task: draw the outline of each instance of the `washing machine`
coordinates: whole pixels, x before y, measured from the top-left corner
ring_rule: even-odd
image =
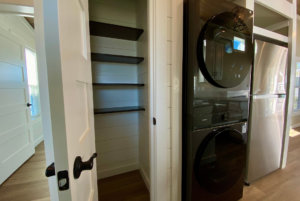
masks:
[[[205,201],[236,201],[242,198],[245,170],[247,155],[247,121],[234,124],[221,126],[212,128],[200,129],[192,133],[188,142],[191,147],[190,154],[191,165],[190,190],[190,194],[186,197],[190,200]]]
[[[236,201],[242,197],[244,176],[245,172],[247,153],[247,127],[249,108],[250,85],[254,51],[253,38],[253,11],[245,8],[246,0],[184,0],[184,40],[183,63],[183,75],[182,138],[183,142],[182,147],[182,200],[191,201]]]

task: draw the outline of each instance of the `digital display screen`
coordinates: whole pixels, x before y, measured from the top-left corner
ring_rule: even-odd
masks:
[[[245,40],[241,38],[235,37],[234,38],[234,49],[237,50],[241,51],[245,51]]]

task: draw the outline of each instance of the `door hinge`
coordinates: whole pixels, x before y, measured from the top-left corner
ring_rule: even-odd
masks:
[[[156,125],[156,118],[153,118],[153,125]]]

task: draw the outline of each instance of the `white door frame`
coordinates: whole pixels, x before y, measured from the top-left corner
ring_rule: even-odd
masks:
[[[150,87],[150,94],[151,98],[150,103],[150,116],[151,118],[149,122],[150,130],[150,176],[151,180],[150,189],[151,201],[164,201],[168,199],[167,190],[168,179],[167,174],[167,136],[165,135],[167,128],[166,124],[169,117],[167,111],[167,87],[160,87],[166,85],[166,77],[168,72],[166,68],[161,68],[166,66],[167,62],[167,19],[165,16],[167,9],[167,0],[148,0],[148,13],[149,31],[150,35],[149,40],[149,54],[150,78],[151,82]],[[41,0],[34,0],[34,14],[31,7],[18,5],[11,5],[6,7],[5,13],[17,14],[23,16],[35,16],[35,20],[39,26],[35,27],[36,36],[36,40],[40,41],[44,41],[44,29],[43,24],[37,21],[43,20],[43,4]],[[45,148],[49,151],[53,153],[53,144],[50,114],[49,94],[46,80],[40,82],[40,88],[45,89],[40,91],[40,97],[43,104],[43,116],[44,138],[46,142]],[[42,75],[43,79],[47,78],[47,70],[45,52],[45,47],[43,42],[38,42],[36,47],[38,58],[38,65],[39,75]],[[51,177],[49,181],[51,200],[58,200],[58,195],[51,193],[51,188],[57,188],[57,184],[56,177]],[[176,73],[176,78],[179,82],[177,86],[181,89],[181,64]],[[173,186],[174,197],[177,190],[181,189],[180,182]],[[45,158],[48,165],[54,160],[54,156]],[[157,125],[152,125],[152,117],[156,117]],[[173,58],[179,55],[181,51],[173,52]],[[177,13],[176,4],[174,4],[172,13]],[[175,167],[172,173],[179,171],[181,175],[180,165],[176,171]],[[173,26],[173,30],[180,28],[180,24]],[[175,92],[177,97],[181,93],[180,90]],[[181,106],[180,101],[173,103]],[[175,160],[173,167],[180,161]],[[176,34],[177,38],[181,38],[180,34]],[[182,44],[178,41],[179,48]],[[178,126],[177,132],[181,132]],[[182,0],[178,0],[180,5]],[[174,140],[178,142],[179,138]],[[175,112],[179,112],[175,108]],[[174,150],[179,154],[178,150]],[[16,8],[19,11],[16,13]]]
[[[148,0],[149,43],[149,47],[150,85],[150,108],[153,108],[150,112],[150,118],[149,122],[150,130],[150,180],[151,181],[150,188],[151,201],[165,201],[169,199],[168,190],[168,184],[170,179],[168,175],[167,166],[167,140],[168,140],[167,136],[168,122],[170,118],[170,114],[168,114],[167,103],[168,98],[167,83],[168,74],[167,67],[167,18],[166,11],[167,13],[168,0]],[[156,125],[153,125],[152,118],[156,118]]]
[[[172,150],[171,154],[172,168],[172,180],[171,197],[171,201],[181,201],[181,197],[182,169],[182,107],[182,73],[183,51],[183,24],[184,0],[173,0],[171,9],[172,15],[172,59],[171,82],[171,132],[171,144]]]

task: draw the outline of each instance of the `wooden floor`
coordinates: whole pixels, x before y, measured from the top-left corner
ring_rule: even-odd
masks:
[[[285,169],[276,171],[255,182],[251,183],[251,187],[244,187],[244,197],[239,201],[300,201],[300,128],[297,128],[291,131],[287,166]],[[49,195],[48,182],[44,174],[46,166],[45,157],[44,144],[42,143],[36,147],[36,154],[32,157],[22,166],[5,182],[0,187],[0,201],[50,201]],[[150,201],[149,194],[141,176],[138,171],[134,171],[128,173],[100,180],[98,182],[99,201]]]
[[[0,201],[50,201],[49,189],[48,184],[48,180],[45,176],[46,163],[45,156],[44,143],[40,143],[36,148],[36,153],[26,162],[8,179],[0,186]],[[145,184],[144,183],[139,171],[134,171],[128,173],[100,180],[98,180],[98,185],[99,201],[150,201],[150,195]]]
[[[244,187],[244,197],[239,201],[300,201],[300,127],[290,131],[290,140],[287,167],[283,169],[278,170],[254,182],[248,187]]]
[[[45,156],[44,144],[42,143],[36,147],[36,153],[26,162],[9,178],[0,186],[0,201],[50,201],[49,193],[48,180],[45,176],[46,163]]]
[[[104,179],[98,180],[98,187],[99,201],[149,201],[150,199],[150,195],[146,186],[138,170],[131,172],[111,177]]]

